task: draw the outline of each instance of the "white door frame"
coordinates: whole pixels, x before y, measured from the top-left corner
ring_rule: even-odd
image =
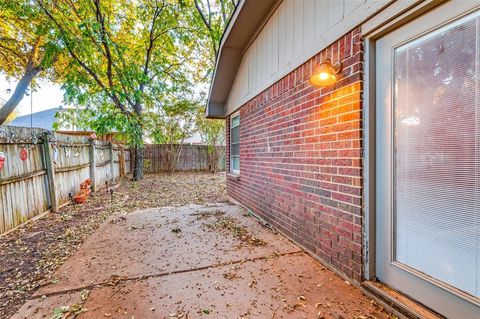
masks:
[[[425,1],[411,7],[400,13],[391,20],[392,10],[388,11],[388,8],[377,16],[372,19],[376,23],[368,22],[361,27],[365,42],[365,69],[363,111],[364,135],[364,169],[363,173],[364,181],[364,232],[363,236],[364,240],[363,248],[364,256],[364,270],[363,274],[365,280],[374,280],[376,276],[376,199],[376,125],[376,42],[378,39],[412,20],[422,14],[444,5],[448,7],[450,2],[457,2],[458,5],[460,1]]]

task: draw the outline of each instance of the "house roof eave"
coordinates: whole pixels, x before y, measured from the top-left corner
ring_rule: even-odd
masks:
[[[236,73],[244,51],[249,44],[252,37],[256,35],[257,31],[262,25],[267,15],[278,0],[240,0],[232,16],[222,37],[214,72],[209,92],[206,113],[207,118],[226,118],[225,106],[235,78]]]

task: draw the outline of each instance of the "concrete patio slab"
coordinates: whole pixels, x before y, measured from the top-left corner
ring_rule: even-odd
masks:
[[[246,218],[243,211],[236,206],[223,204],[206,207],[196,205],[174,208],[150,209],[123,216],[112,218],[98,229],[95,234],[84,243],[81,250],[61,267],[55,276],[57,282],[37,290],[35,296],[61,291],[84,288],[95,284],[109,282],[112,278],[137,277],[181,271],[250,258],[255,258],[274,253],[279,254],[300,251],[300,249],[282,236],[278,236],[264,229],[254,218]],[[242,222],[252,235],[262,238],[268,244],[264,246],[254,246],[242,245],[234,237],[227,234],[206,229],[205,224],[212,222],[206,214],[213,214],[217,212],[224,213]]]
[[[82,304],[81,291],[75,292],[60,294],[56,295],[46,296],[42,298],[35,298],[28,301],[18,310],[16,314],[9,318],[12,319],[51,319],[53,314],[54,309],[62,306],[66,306],[78,304]]]
[[[85,288],[91,292],[83,303],[83,311],[78,318],[253,318],[387,318],[388,314],[350,285],[324,267],[283,236],[263,226],[239,206],[224,204],[203,206],[168,207],[139,211],[123,216],[117,216],[105,222],[55,274],[57,282],[41,288],[17,313],[13,319],[34,318],[51,318],[55,308],[77,304],[81,291]]]
[[[230,265],[142,280],[123,283],[114,287],[105,287],[93,290],[84,307],[91,310],[79,316],[79,318],[104,318],[108,316],[114,318],[142,318],[146,319],[163,318],[314,318],[328,318],[381,317],[382,313],[361,294],[304,253],[296,253]]]

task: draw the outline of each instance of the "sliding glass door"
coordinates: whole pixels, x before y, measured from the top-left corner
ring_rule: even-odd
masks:
[[[377,41],[377,147],[378,151],[377,164],[378,185],[377,194],[377,241],[378,249],[377,272],[379,279],[450,317],[467,318],[480,318],[480,78],[480,11],[467,9],[467,13],[456,13],[461,7],[451,7],[447,4],[436,13],[432,12]]]

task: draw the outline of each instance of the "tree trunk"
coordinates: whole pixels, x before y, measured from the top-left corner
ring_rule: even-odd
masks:
[[[208,146],[208,156],[209,170],[212,174],[218,172],[218,165],[221,155],[222,157],[221,150],[221,146],[219,146],[215,144],[211,145],[213,146]]]
[[[13,94],[8,100],[0,109],[0,125],[5,123],[9,115],[12,113],[23,98],[33,78],[40,72],[40,68],[36,68],[22,76],[15,89]]]
[[[135,146],[134,149],[134,155],[135,153],[134,161],[133,180],[136,181],[143,179],[144,175],[144,147],[142,146]]]
[[[210,172],[212,173],[216,173],[218,169],[217,165],[219,157],[218,156],[218,152],[215,146],[214,149],[212,153],[211,153],[209,158],[210,162]]]
[[[137,120],[136,125],[138,126],[138,130],[133,134],[138,135],[133,139],[135,140],[134,145],[135,145],[134,150],[135,154],[134,163],[133,180],[136,181],[142,180],[144,176],[144,150],[145,152],[143,141],[143,126],[141,122],[142,116],[143,107],[139,101],[137,101],[134,107],[135,115],[137,116]],[[139,89],[143,92],[143,88]]]
[[[176,170],[178,162],[179,162],[180,157],[182,149],[182,144],[183,146],[184,139],[182,139],[181,143],[175,146],[174,147],[175,153],[174,153],[175,155],[173,163],[172,172]]]
[[[37,59],[38,59],[39,47],[43,37],[38,37],[35,41],[31,50],[27,63],[24,74],[17,85],[12,96],[9,99],[0,109],[0,125],[4,124],[11,113],[12,113],[23,98],[33,78],[44,69],[40,66],[35,66]]]

